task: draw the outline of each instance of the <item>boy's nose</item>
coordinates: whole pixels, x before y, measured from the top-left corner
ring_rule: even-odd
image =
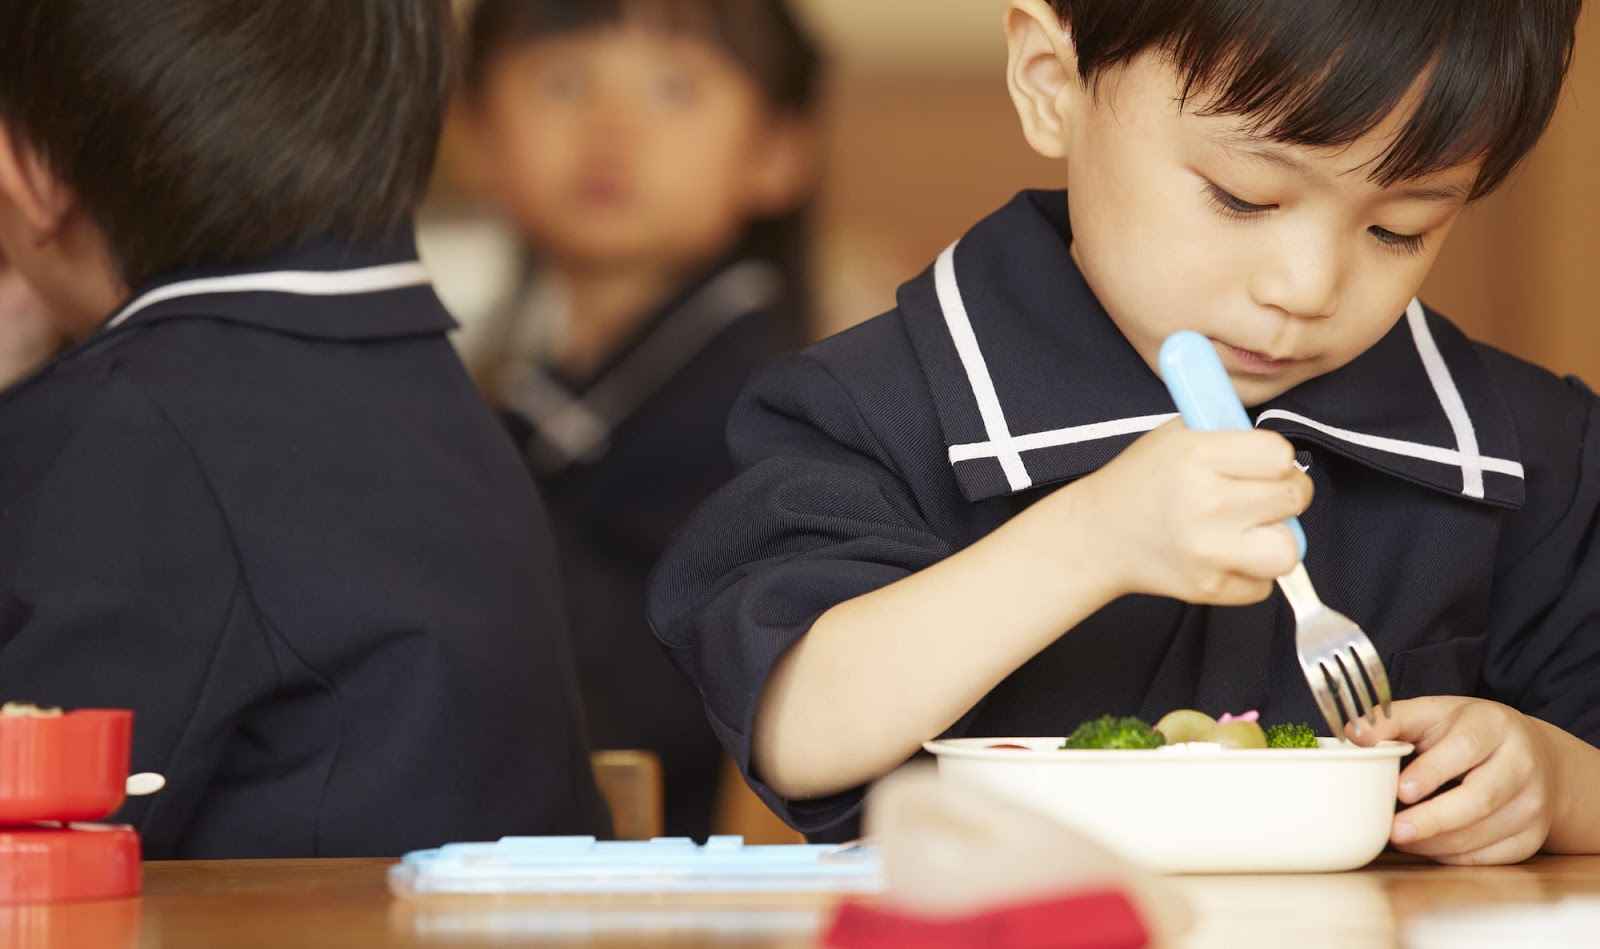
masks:
[[[1250,290],[1256,304],[1277,308],[1292,316],[1304,318],[1320,318],[1332,316],[1337,310],[1344,266],[1337,248],[1307,242],[1286,243],[1255,272]]]

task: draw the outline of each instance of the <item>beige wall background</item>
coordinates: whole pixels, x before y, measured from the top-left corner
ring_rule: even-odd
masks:
[[[1055,169],[1032,155],[1021,140],[1002,84],[1003,44],[999,26],[1003,0],[799,0],[805,13],[831,49],[834,71],[828,123],[829,176],[820,201],[818,246],[822,329],[841,328],[892,306],[894,286],[926,265],[947,243],[1021,187],[1055,185]],[[1468,211],[1424,288],[1424,298],[1485,341],[1561,372],[1577,372],[1600,387],[1600,104],[1600,16],[1591,3],[1582,18],[1576,64],[1564,102],[1548,136],[1517,176],[1503,189]]]

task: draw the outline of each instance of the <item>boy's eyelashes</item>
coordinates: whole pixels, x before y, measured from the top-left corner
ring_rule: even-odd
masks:
[[[1259,220],[1261,216],[1275,209],[1277,205],[1264,205],[1252,203],[1239,198],[1212,182],[1206,180],[1205,193],[1208,201],[1220,215],[1235,220]],[[1409,255],[1421,254],[1427,245],[1429,234],[1401,234],[1383,227],[1374,225],[1367,229],[1373,238],[1389,249]]]
[[[1408,255],[1416,255],[1422,253],[1427,246],[1429,234],[1425,233],[1410,235],[1400,234],[1378,226],[1373,226],[1368,228],[1373,237],[1386,246],[1398,252]]]
[[[1274,209],[1276,205],[1261,205],[1248,202],[1233,195],[1212,182],[1207,181],[1205,190],[1209,201],[1224,216],[1237,219],[1249,219]]]

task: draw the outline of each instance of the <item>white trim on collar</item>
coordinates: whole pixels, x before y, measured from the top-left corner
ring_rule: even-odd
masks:
[[[1002,442],[992,441],[953,446],[949,450],[951,463],[989,457],[1000,457],[1004,453],[1018,454],[1027,451],[1069,445],[1132,434],[1144,434],[1177,417],[1177,412],[1094,423],[1009,438]]]
[[[1013,493],[1032,487],[1034,482],[1021,455],[1025,452],[1147,432],[1176,417],[1175,413],[1125,418],[1017,436],[1012,434],[962,296],[953,264],[957,241],[940,255],[934,269],[936,293],[949,331],[964,368],[985,429],[986,441],[949,446],[950,464],[995,457],[1000,463]],[[1387,453],[1462,468],[1464,496],[1483,499],[1485,471],[1524,479],[1524,468],[1518,461],[1482,456],[1469,412],[1429,327],[1421,301],[1413,299],[1405,313],[1416,349],[1457,441],[1454,449],[1346,430],[1285,410],[1268,410],[1258,415],[1257,424],[1276,419],[1300,424],[1352,444]]]
[[[958,448],[984,448],[983,452],[970,457],[992,456],[999,460],[1013,493],[1033,486],[1033,482],[1021,457],[1020,450],[1013,440],[989,370],[974,332],[955,274],[954,256],[958,241],[949,246],[939,257],[935,266],[936,292],[948,327],[977,403],[988,440],[981,446],[957,446],[951,448],[952,462],[960,460],[954,456]]]
[[[1415,345],[1435,392],[1455,434],[1463,478],[1463,493],[1470,497],[1482,499],[1485,495],[1484,480],[1484,460],[1481,456],[1474,426],[1461,395],[1426,322],[1426,315],[1420,300],[1414,298],[1407,310],[1406,315]],[[1521,465],[1516,474],[1521,477]]]
[[[1456,450],[1357,432],[1325,424],[1296,413],[1280,410],[1269,410],[1261,413],[1257,420],[1257,426],[1268,420],[1277,419],[1297,423],[1350,443],[1379,451],[1451,466],[1466,467],[1469,463],[1463,453]],[[1491,457],[1475,456],[1470,463],[1477,468],[1479,489],[1472,497],[1483,498],[1482,473],[1488,471],[1523,478],[1525,470],[1519,462]]]
[[[783,291],[784,277],[774,264],[749,259],[727,268],[682,302],[648,336],[582,395],[575,394],[535,363],[526,364],[501,387],[500,398],[508,408],[528,422],[556,454],[561,467],[576,462],[592,462],[605,453],[614,430],[641,407],[729,327],[748,314],[774,305]]]
[[[156,288],[134,300],[108,321],[102,329],[111,329],[125,322],[137,314],[155,305],[184,297],[226,293],[271,292],[311,296],[341,296],[381,292],[431,284],[429,273],[420,261],[410,261],[342,271],[285,271],[241,274],[179,282]]]

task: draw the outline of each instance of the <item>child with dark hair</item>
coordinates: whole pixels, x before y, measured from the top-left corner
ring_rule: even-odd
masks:
[[[73,345],[0,396],[0,693],[57,705],[130,707],[136,714],[133,767],[167,775],[162,793],[129,804],[119,816],[139,826],[149,858],[391,855],[457,838],[605,831],[606,819],[588,766],[544,515],[517,461],[446,339],[451,325],[414,254],[408,222],[428,176],[454,70],[447,0],[17,0],[0,7],[0,254],[37,292]]]
[[[492,401],[499,405],[551,509],[565,577],[586,711],[597,746],[653,749],[664,761],[667,833],[702,838],[710,832],[723,753],[706,720],[699,694],[676,672],[650,633],[645,613],[647,577],[670,536],[695,506],[735,473],[724,442],[727,412],[756,365],[804,343],[806,205],[812,179],[812,116],[818,88],[818,55],[784,0],[480,0],[471,15],[463,157],[469,174],[515,235],[524,259],[520,282],[464,351]]]
[[[1402,773],[1393,843],[1446,863],[1512,862],[1543,850],[1600,851],[1600,407],[1591,391],[1468,339],[1413,298],[1463,207],[1498,186],[1537,141],[1556,104],[1572,51],[1579,0],[1433,0],[1400,4],[1350,0],[1011,0],[1007,7],[1008,85],[1030,145],[1062,163],[1064,193],[1027,192],[978,225],[900,292],[898,309],[775,365],[748,388],[729,425],[742,473],[697,514],[665,559],[652,588],[652,622],[673,656],[704,693],[716,727],[756,788],[797,827],[819,836],[851,834],[861,789],[939,735],[1051,735],[1098,715],[1258,709],[1270,721],[1320,720],[1295,658],[1292,614],[1272,586],[1299,558],[1284,518],[1303,513],[1308,568],[1325,600],[1372,636],[1401,699],[1372,737],[1413,740],[1421,753]],[[1162,341],[1180,328],[1210,336],[1258,430],[1220,433],[1185,430],[1154,367]]]

